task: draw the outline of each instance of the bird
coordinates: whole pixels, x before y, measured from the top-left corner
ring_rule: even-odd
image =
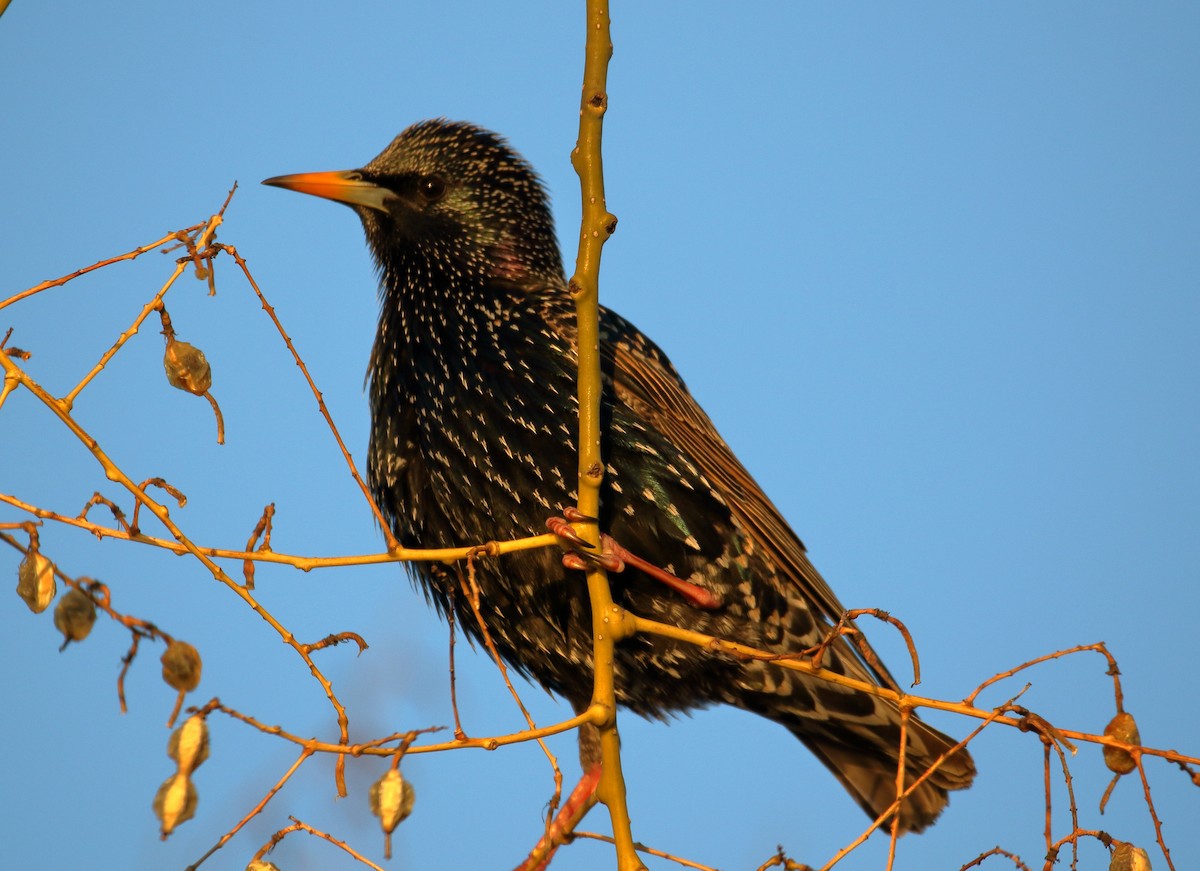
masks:
[[[470,123],[436,119],[412,124],[361,169],[277,176],[263,183],[344,203],[360,217],[379,278],[379,318],[366,378],[371,417],[367,484],[390,528],[404,547],[442,547],[535,536],[577,501],[577,360],[575,314],[545,186],[529,163],[499,135]],[[832,632],[846,609],[807,557],[806,547],[714,427],[663,350],[625,318],[600,307],[603,478],[598,523],[625,570],[609,575],[613,602],[637,615],[780,654],[808,650],[834,636],[823,651],[823,668],[900,692],[898,684],[866,642]],[[760,661],[742,659],[642,632],[616,644],[614,673],[617,704],[653,720],[723,703],[752,712],[788,728],[829,770],[870,817],[882,816],[895,801],[902,714],[894,701]],[[500,655],[511,667],[583,711],[594,687],[592,618],[580,557],[545,548],[514,552],[474,565],[480,614]],[[906,783],[915,780],[941,756],[941,764],[900,805],[899,831],[920,831],[937,819],[952,791],[969,787],[976,773],[971,755],[914,715],[908,720],[905,753]],[[480,641],[482,632],[453,570],[441,562],[412,562],[408,570],[434,606]]]

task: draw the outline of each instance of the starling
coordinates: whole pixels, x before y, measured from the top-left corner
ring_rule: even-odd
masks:
[[[380,316],[368,371],[372,419],[368,463],[369,486],[387,522],[404,547],[443,547],[536,535],[577,499],[576,322],[545,190],[532,168],[499,136],[467,123],[434,120],[413,124],[360,170],[285,175],[264,182],[345,203],[359,215],[380,276]],[[620,315],[601,309],[603,490],[600,529],[640,559],[609,578],[615,603],[645,617],[778,653],[802,651],[823,641],[845,609],[807,557],[803,544],[714,428],[662,350]],[[641,633],[618,644],[615,667],[617,701],[642,716],[659,718],[721,702],[759,714],[787,727],[825,764],[869,816],[879,816],[894,801],[901,713],[887,700],[756,661],[746,662],[675,641]],[[501,656],[514,668],[583,709],[592,693],[592,623],[586,585],[558,551],[545,549],[516,552],[475,566],[482,615]],[[969,787],[975,770],[968,752],[959,750],[910,795],[900,812],[901,830],[920,831],[935,820],[953,790]],[[823,665],[843,675],[897,689],[897,684],[864,641],[858,648],[840,637],[825,650]],[[480,634],[468,604],[451,593],[458,580],[445,565],[418,561],[410,570],[443,615],[451,608],[469,633]],[[907,729],[906,774],[911,782],[956,742],[914,718]],[[647,563],[682,582],[665,585]]]

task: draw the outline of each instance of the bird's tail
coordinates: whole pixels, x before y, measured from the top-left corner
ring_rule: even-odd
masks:
[[[811,716],[773,717],[785,725],[826,765],[870,817],[877,818],[889,810],[896,800],[900,745],[900,715],[898,709],[885,700],[876,698],[876,715],[884,714],[886,719],[872,723],[866,720],[850,723],[843,720],[835,724],[814,721]],[[962,748],[950,753],[956,742],[913,716],[907,724],[905,746],[905,787],[912,784],[937,762],[937,768],[904,799],[900,809],[900,832],[919,832],[934,822],[949,801],[949,791],[969,788],[975,775],[975,765],[969,753]]]

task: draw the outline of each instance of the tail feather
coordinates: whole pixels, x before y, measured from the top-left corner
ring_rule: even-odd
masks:
[[[889,733],[898,739],[900,713],[896,710],[894,722],[863,741],[855,741],[856,733],[866,732],[872,728],[863,722],[850,729],[843,722],[836,732],[821,729],[820,724],[808,719],[794,720],[784,723],[830,770],[870,817],[876,818],[885,813],[896,800],[899,741],[878,740]],[[949,801],[948,792],[969,787],[975,775],[975,765],[966,749],[960,749],[941,761],[937,769],[904,799],[900,811],[900,832],[920,832],[934,822]],[[905,777],[906,786],[921,777],[941,756],[952,748],[956,742],[916,718],[910,718],[907,731]]]

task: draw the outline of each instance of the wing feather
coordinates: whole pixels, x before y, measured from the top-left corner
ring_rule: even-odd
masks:
[[[694,398],[662,352],[639,332],[613,312],[603,312],[601,352],[605,369],[611,373],[614,396],[665,438],[685,451],[727,504],[734,517],[759,548],[764,548],[779,577],[796,585],[814,610],[832,625],[846,610],[807,556],[805,546],[755,480],[736,457]],[[865,669],[871,672],[878,683],[898,690],[897,683],[861,634],[849,636]]]

